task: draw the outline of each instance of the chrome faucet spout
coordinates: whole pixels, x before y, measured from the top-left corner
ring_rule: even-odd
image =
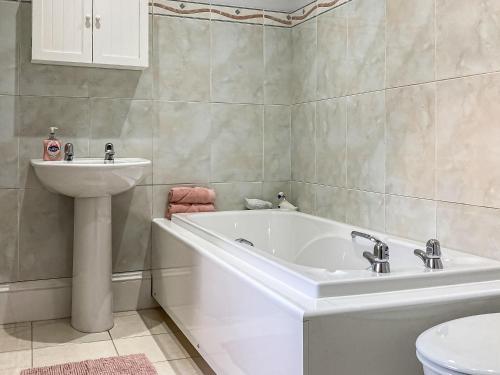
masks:
[[[67,161],[73,161],[74,155],[74,148],[72,143],[66,143],[64,147],[64,160]]]
[[[105,148],[105,156],[104,158],[105,162],[113,162],[114,160],[115,153],[113,144],[111,143],[106,143]]]

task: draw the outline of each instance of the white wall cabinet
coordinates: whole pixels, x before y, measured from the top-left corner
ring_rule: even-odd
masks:
[[[36,63],[109,67],[114,68],[142,69],[148,66],[149,45],[148,38],[149,33],[148,0],[33,0],[32,19],[32,61]]]

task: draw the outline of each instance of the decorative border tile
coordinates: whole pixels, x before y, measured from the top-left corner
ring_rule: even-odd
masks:
[[[164,15],[184,17],[188,18],[207,19],[207,20],[211,18],[211,8],[209,4],[201,3],[185,2],[170,0],[155,0],[153,3],[153,11],[155,15]]]
[[[247,23],[254,24],[263,25],[264,21],[264,10],[242,8],[226,6],[212,5],[211,10],[211,19],[214,20],[229,21],[243,23]]]
[[[295,26],[300,24],[316,16],[317,4],[316,0],[313,2],[301,8],[290,14],[292,22],[292,26]]]
[[[287,13],[282,12],[264,11],[264,25],[269,26],[291,27],[292,25],[291,15]]]
[[[264,10],[248,8],[218,5],[200,2],[173,0],[152,0],[153,14],[158,15],[162,15],[222,21],[289,28],[300,24],[317,16],[351,1],[352,0],[322,0],[314,1],[299,9],[291,13]]]
[[[318,17],[319,15],[324,13],[335,8],[347,3],[351,1],[352,0],[332,0],[328,1],[326,0],[320,1],[318,0],[317,5],[317,13]]]

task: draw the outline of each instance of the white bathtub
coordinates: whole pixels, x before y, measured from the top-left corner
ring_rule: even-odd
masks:
[[[422,369],[415,355],[415,340],[422,331],[443,322],[468,315],[500,312],[500,262],[442,248],[444,269],[437,271],[426,270],[421,260],[413,255],[413,250],[426,245],[300,213],[267,210],[255,212],[229,212],[175,215],[172,222],[165,219],[155,219],[153,226],[153,296],[174,320],[215,371],[222,375],[422,375]],[[374,235],[389,245],[391,273],[383,275],[374,274],[361,253],[373,250],[373,244],[366,240],[352,240],[350,234],[353,229]],[[254,247],[235,242],[240,237],[253,243]]]
[[[186,214],[174,216],[173,222],[199,235],[203,238],[275,277],[308,296],[316,298],[389,291],[434,286],[457,284],[498,279],[500,275],[500,262],[495,261],[448,249],[442,249],[444,270],[430,270],[425,268],[423,262],[412,253],[417,248],[425,248],[425,243],[418,243],[393,237],[383,234],[296,212],[269,210],[265,211],[222,212],[210,214]],[[373,243],[364,239],[351,239],[352,230],[360,230],[374,235],[389,245],[391,274],[377,274],[371,271],[368,260],[363,257],[363,251],[373,251]],[[253,243],[254,247],[236,242],[240,237]]]

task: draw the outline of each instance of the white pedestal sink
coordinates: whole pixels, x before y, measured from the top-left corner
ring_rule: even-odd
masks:
[[[83,332],[103,332],[113,327],[112,264],[111,196],[131,189],[144,178],[147,169],[151,162],[145,159],[133,158],[121,158],[111,162],[106,162],[102,159],[83,158],[70,161],[54,161],[32,160],[31,163],[38,177],[48,190],[75,198],[72,301],[72,327]]]

